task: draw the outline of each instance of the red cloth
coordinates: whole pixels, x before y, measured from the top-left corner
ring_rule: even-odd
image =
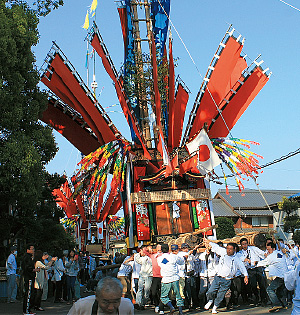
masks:
[[[178,86],[178,88],[174,105],[174,109],[173,136],[171,147],[172,149],[180,146],[180,144],[182,133],[184,118],[187,104],[189,99],[189,95],[187,91],[186,91],[181,83]]]
[[[118,8],[118,11],[120,19],[122,30],[123,37],[124,43],[124,49],[126,49],[127,35],[127,14],[125,6],[124,8]]]
[[[81,152],[85,155],[87,155],[91,152],[95,151],[100,145],[96,138],[92,135],[88,131],[81,127],[79,123],[74,120],[60,109],[58,107],[54,107],[54,101],[48,101],[48,107],[43,113],[41,120],[52,127],[56,130],[61,134]]]
[[[267,82],[269,78],[264,74],[263,74],[261,69],[258,66],[251,75],[244,82],[244,83],[230,101],[229,103],[222,112],[222,115],[225,120],[230,131],[236,123],[252,101],[264,86]],[[219,116],[208,133],[210,138],[222,137],[226,137],[229,132],[223,121],[222,117]]]
[[[162,277],[161,274],[161,269],[159,265],[158,266],[157,258],[163,254],[161,253],[154,253],[156,254],[151,254],[150,257],[152,261],[152,265],[153,277],[161,278]]]
[[[189,139],[196,135],[206,122],[209,126],[212,119],[218,112],[216,105],[218,106],[220,102],[224,99],[228,92],[228,88],[231,78],[233,72],[240,58],[241,51],[243,46],[239,43],[232,37],[229,37],[225,47],[222,51],[209,80],[207,87],[202,97],[201,101],[201,105],[197,108],[196,116],[193,122],[189,136]]]
[[[101,145],[107,143],[116,139],[115,133],[117,130],[112,131],[115,127],[114,125],[110,126],[106,119],[101,114],[93,102],[92,98],[89,97],[83,87],[79,83],[76,77],[72,74],[72,70],[65,64],[63,58],[57,53],[51,63],[53,73],[42,77],[41,81],[67,104],[79,112],[83,117],[83,118],[95,133]]]
[[[154,96],[155,106],[156,122],[158,126],[161,126],[161,104],[160,95],[158,87],[158,77],[157,66],[156,51],[156,47],[153,35],[152,36],[152,46],[151,44],[152,50],[152,58],[153,74],[153,78]]]
[[[173,40],[169,39],[169,118],[168,139],[168,147],[170,148],[170,152],[173,148],[173,142],[174,134],[173,136],[174,130],[174,123],[175,121],[174,117],[175,113],[174,109],[175,91],[175,77],[174,62],[172,48],[172,41]]]

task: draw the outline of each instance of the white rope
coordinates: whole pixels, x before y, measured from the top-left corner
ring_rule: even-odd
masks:
[[[72,155],[74,150],[74,146],[72,146],[72,149],[70,154],[68,158],[68,160],[65,167],[65,171],[63,171],[67,173],[66,174],[68,173],[66,171],[70,161],[70,159]]]
[[[294,9],[300,12],[300,9],[297,8],[286,2],[282,0],[278,0],[281,2]]]

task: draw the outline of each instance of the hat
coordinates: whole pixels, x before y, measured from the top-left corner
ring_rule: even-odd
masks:
[[[172,245],[171,246],[171,250],[174,251],[174,250],[178,250],[179,246],[178,248],[178,245],[174,244]]]
[[[15,246],[13,246],[10,248],[11,252],[18,250],[17,249],[17,247]]]
[[[190,246],[186,243],[182,243],[181,246],[181,248],[189,248]]]
[[[293,240],[289,240],[287,243],[290,245],[295,245],[295,242]]]

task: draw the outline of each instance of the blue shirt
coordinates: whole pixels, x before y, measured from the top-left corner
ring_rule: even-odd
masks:
[[[299,315],[300,313],[300,264],[299,264],[296,271],[297,280],[296,281],[296,285],[295,294],[293,299],[293,303],[294,305],[293,310],[291,315]]]
[[[15,255],[11,253],[8,258],[7,261],[6,265],[7,271],[7,275],[9,275],[16,274],[17,268],[17,264],[16,260]]]

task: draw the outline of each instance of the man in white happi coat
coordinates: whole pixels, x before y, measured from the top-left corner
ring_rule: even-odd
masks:
[[[284,275],[288,270],[284,256],[282,252],[276,250],[276,244],[270,242],[267,244],[267,248],[269,255],[262,261],[258,262],[257,266],[268,267],[268,271],[269,277],[272,280],[267,289],[267,293],[272,304],[272,306],[269,310],[269,312],[274,312],[279,310],[286,306],[286,298],[287,292],[284,283]],[[281,295],[278,294],[280,290]]]
[[[211,250],[220,256],[220,258],[215,277],[207,293],[207,297],[208,301],[204,308],[208,310],[213,303],[212,314],[218,314],[217,309],[221,303],[224,298],[226,293],[230,287],[231,281],[236,275],[240,271],[244,276],[244,280],[245,284],[248,284],[248,274],[244,264],[240,259],[235,253],[235,243],[228,243],[226,248],[220,246],[204,238],[204,245],[211,245]]]

